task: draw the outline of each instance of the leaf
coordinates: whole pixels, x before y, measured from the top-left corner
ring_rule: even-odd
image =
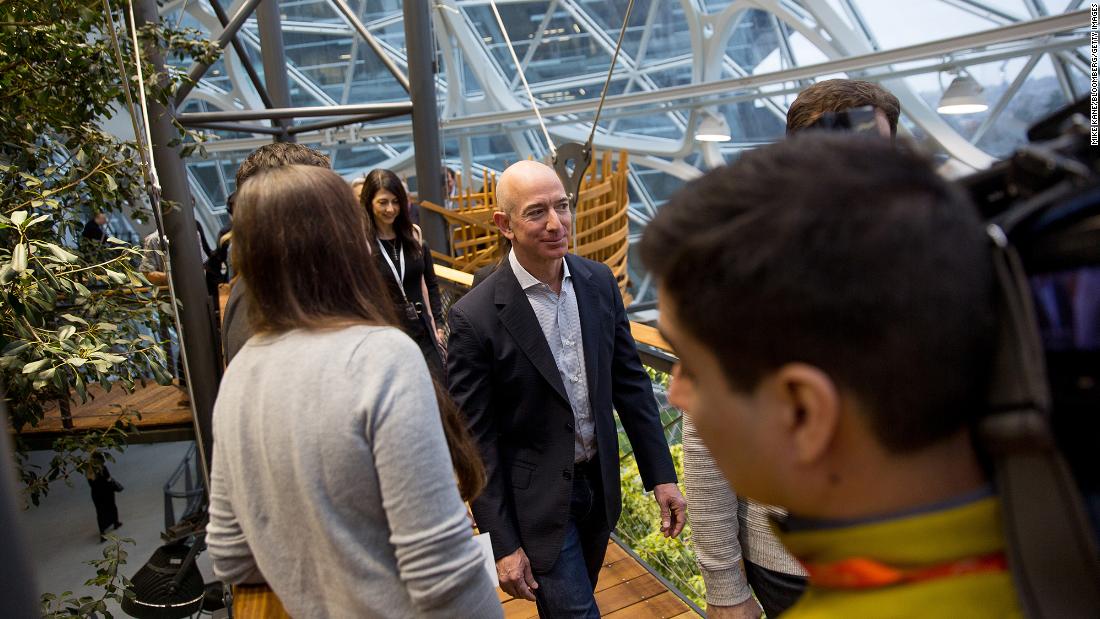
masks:
[[[114,177],[107,173],[102,174],[106,180],[108,187],[111,192],[117,191],[118,187]]]
[[[20,273],[24,272],[27,268],[27,249],[25,244],[21,243],[17,243],[14,248],[12,254],[11,267],[15,272]]]
[[[87,287],[80,283],[74,281],[73,284],[79,295],[83,297],[91,297],[91,291]]]
[[[0,271],[0,283],[5,285],[9,283],[14,279],[16,273],[10,263],[4,265]]]
[[[42,214],[26,222],[23,228],[27,228],[31,226],[44,220],[49,219],[50,215],[46,214]]]
[[[59,330],[58,334],[59,340],[65,340],[72,336],[76,331],[76,327],[71,325],[66,325]]]
[[[77,316],[67,313],[60,316],[60,317],[68,321],[78,323],[87,326],[90,324],[85,320]]]
[[[103,322],[98,322],[100,323],[96,323],[95,327],[97,330],[108,331],[117,331],[118,328],[115,324]]]
[[[53,243],[47,243],[46,245],[51,254],[60,260],[67,262],[76,262],[79,258],[78,256],[65,250],[59,246]]]
[[[107,242],[112,244],[119,245],[128,245],[127,242],[122,240],[115,237],[108,237]]]
[[[28,212],[20,210],[21,211],[16,211],[11,214],[10,219],[14,225],[22,227],[23,222],[28,218]]]
[[[65,362],[75,367],[80,367],[84,365],[87,361],[87,359],[80,357],[73,356],[75,357],[69,357]]]
[[[2,352],[3,355],[7,356],[9,355],[13,356],[18,354],[30,346],[32,342],[19,340],[16,340],[9,343]]]
[[[123,284],[127,282],[128,278],[123,274],[113,270],[104,268],[104,272],[109,279],[113,282],[117,284]]]
[[[37,379],[43,381],[49,380],[53,377],[56,372],[56,368],[51,368],[39,373]]]
[[[24,366],[21,373],[24,374],[30,374],[35,372],[39,370],[50,362],[50,359],[40,359],[40,360],[29,363]]]

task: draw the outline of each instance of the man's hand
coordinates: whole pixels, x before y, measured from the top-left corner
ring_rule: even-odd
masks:
[[[759,619],[763,611],[754,598],[750,596],[747,600],[734,606],[722,606],[708,605],[706,609],[706,616],[710,619]]]
[[[498,560],[496,564],[500,587],[506,593],[514,597],[535,601],[535,595],[533,591],[538,588],[538,584],[534,580],[529,561],[523,549],[519,548],[513,553]]]
[[[686,523],[686,503],[676,483],[657,484],[653,490],[655,499],[661,511],[661,532],[667,537],[675,537],[679,535]]]

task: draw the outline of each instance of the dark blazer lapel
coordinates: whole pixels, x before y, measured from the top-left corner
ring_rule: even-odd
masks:
[[[579,260],[573,259],[572,255],[567,255],[574,291],[577,301],[582,333],[586,371],[590,401],[595,397],[597,382],[599,375],[599,348],[601,325],[599,310],[600,306],[599,291],[594,281],[591,269]]]
[[[542,329],[524,292],[521,288],[510,265],[505,265],[497,282],[494,298],[501,321],[519,347],[560,396],[568,403],[569,400],[557,366]]]

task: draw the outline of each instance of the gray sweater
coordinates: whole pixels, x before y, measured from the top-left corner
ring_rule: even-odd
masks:
[[[501,607],[482,560],[458,493],[428,371],[418,347],[404,333],[389,327],[357,326],[339,329],[253,336],[230,365],[222,382],[214,412],[214,440],[208,545],[216,577],[230,584],[268,582],[294,619],[332,617],[501,617]]]
[[[683,417],[683,467],[689,518],[698,562],[705,586],[707,604],[721,606],[732,606],[748,600],[750,593],[742,560],[771,570],[799,576],[806,576],[797,560],[785,549],[770,528],[769,519],[770,515],[783,515],[782,510],[737,497],[699,437],[689,415]]]

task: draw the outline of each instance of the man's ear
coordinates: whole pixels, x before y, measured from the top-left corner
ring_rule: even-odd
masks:
[[[805,464],[819,461],[827,451],[836,435],[840,418],[840,398],[835,384],[827,373],[814,366],[802,363],[791,363],[781,367],[774,375],[772,383],[776,394],[785,410],[784,423],[798,463]]]
[[[501,211],[495,211],[493,214],[493,220],[496,225],[504,236],[510,241],[514,239],[514,234],[511,228],[510,219],[508,215]]]

